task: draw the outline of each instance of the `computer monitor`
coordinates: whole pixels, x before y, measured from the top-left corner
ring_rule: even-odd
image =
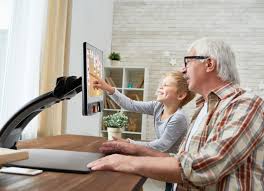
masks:
[[[92,73],[92,74],[97,76],[100,78],[104,77],[103,76],[103,52],[97,48],[91,45],[84,41],[83,46],[83,65],[82,86],[82,114],[85,116],[94,114],[98,112],[102,111],[103,105],[103,94],[102,90],[96,89],[93,88],[92,83],[94,79],[90,74]]]

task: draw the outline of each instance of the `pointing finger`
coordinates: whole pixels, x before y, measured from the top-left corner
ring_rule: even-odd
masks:
[[[89,73],[89,75],[90,75],[96,79],[99,80],[100,78],[92,73]]]

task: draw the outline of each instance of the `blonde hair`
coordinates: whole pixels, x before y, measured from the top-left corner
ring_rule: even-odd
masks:
[[[187,81],[184,77],[183,73],[179,71],[172,71],[174,72],[170,72],[165,76],[169,76],[173,77],[176,83],[177,88],[177,92],[185,92],[187,93],[186,96],[181,102],[179,106],[180,108],[187,104],[188,103],[195,97],[195,93],[191,91],[188,89],[188,85]]]

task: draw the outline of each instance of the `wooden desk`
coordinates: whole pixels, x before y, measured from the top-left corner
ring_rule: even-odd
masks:
[[[35,190],[40,191],[48,191],[57,190],[55,191],[64,190],[62,191],[72,190],[76,191],[83,190],[106,191],[114,190],[116,191],[139,190],[145,182],[146,178],[139,176],[135,175],[116,172],[104,171],[98,171],[87,174],[64,173],[58,172],[50,172],[46,171],[40,175],[34,176],[17,175],[11,174],[6,174],[0,173],[0,190],[29,191]],[[48,137],[26,141],[20,141],[17,145],[18,149],[25,148],[43,148],[67,150],[76,151],[81,151],[98,152],[98,149],[105,139],[100,137],[83,136],[73,135],[64,135],[58,136]]]

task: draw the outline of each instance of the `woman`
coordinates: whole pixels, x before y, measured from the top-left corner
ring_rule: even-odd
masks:
[[[93,87],[108,92],[109,96],[121,107],[129,111],[147,114],[154,116],[154,127],[157,139],[149,142],[136,141],[129,139],[125,140],[131,143],[143,145],[150,148],[164,152],[171,152],[176,153],[179,145],[187,130],[188,124],[187,118],[183,112],[181,108],[194,98],[195,94],[188,90],[188,85],[186,80],[181,72],[177,71],[175,72],[171,72],[166,75],[161,84],[157,90],[157,99],[154,101],[136,101],[129,98],[122,94],[115,88],[106,83],[105,81],[91,74],[95,79],[93,82]]]

